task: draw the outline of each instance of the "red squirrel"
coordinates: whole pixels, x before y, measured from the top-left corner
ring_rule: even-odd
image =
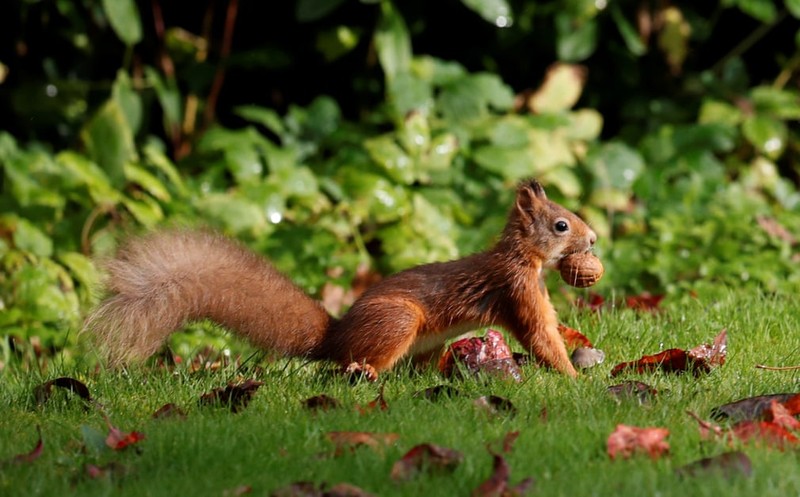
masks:
[[[356,366],[372,380],[406,356],[423,356],[440,350],[446,340],[476,328],[497,324],[510,332],[541,363],[572,377],[577,375],[568,355],[543,278],[544,269],[557,268],[562,257],[590,252],[597,236],[578,216],[548,199],[540,183],[532,180],[520,183],[501,238],[490,250],[453,261],[425,264],[394,274],[369,287],[341,318],[331,317],[322,307],[263,258],[225,237],[205,231],[167,230],[128,240],[108,264],[107,296],[89,315],[84,329],[95,335],[112,366],[153,355],[173,332],[194,320],[210,319],[258,346],[290,356],[334,361],[346,368]]]

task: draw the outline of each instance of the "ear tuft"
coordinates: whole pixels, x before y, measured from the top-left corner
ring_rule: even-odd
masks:
[[[516,207],[520,214],[530,213],[534,210],[534,206],[539,202],[547,199],[544,189],[538,181],[531,179],[532,180],[521,182],[517,190],[516,199]]]

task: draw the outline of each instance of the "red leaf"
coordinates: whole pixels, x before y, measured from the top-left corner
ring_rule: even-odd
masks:
[[[769,408],[765,411],[764,416],[765,420],[786,429],[795,431],[800,429],[800,421],[797,420],[789,409],[785,405],[773,400],[771,403]]]
[[[639,311],[655,311],[659,310],[659,306],[665,295],[652,295],[647,292],[641,294],[636,296],[630,296],[626,297],[626,304],[628,308]]]
[[[732,438],[745,442],[751,442],[762,443],[767,446],[779,449],[783,449],[790,445],[794,445],[798,443],[798,438],[783,427],[771,422],[763,421],[745,421],[735,424],[730,433]]]
[[[669,431],[665,428],[642,428],[619,424],[607,440],[607,448],[609,456],[613,460],[619,457],[626,459],[637,453],[645,453],[654,459],[656,459],[669,451],[669,444],[664,439],[669,435]]]
[[[33,462],[41,456],[43,451],[43,441],[40,428],[37,424],[38,441],[32,450],[26,453],[16,455],[7,462],[17,464],[25,464]]]
[[[107,446],[114,450],[122,450],[129,446],[137,443],[145,438],[145,435],[139,432],[134,431],[129,433],[125,433],[112,425],[108,417],[104,416],[107,425],[109,429],[109,433],[105,441]]]
[[[602,308],[605,303],[605,299],[600,295],[594,292],[590,292],[588,301],[580,297],[576,299],[575,303],[576,307],[580,308],[584,308],[588,309],[592,311],[598,311]]]
[[[727,337],[726,330],[723,329],[715,338],[712,345],[704,344],[687,351],[679,349],[669,349],[653,355],[646,355],[635,361],[621,363],[615,366],[610,373],[612,377],[631,369],[636,373],[640,373],[660,370],[666,372],[683,372],[690,371],[696,374],[709,371],[714,367],[724,364],[726,353],[726,341]]]
[[[424,470],[451,471],[462,461],[463,457],[461,453],[452,449],[447,448],[427,443],[423,443],[413,447],[400,459],[394,463],[391,472],[391,478],[396,481],[400,481],[409,479],[418,473]]]
[[[696,413],[687,410],[687,414],[698,422],[700,429],[701,438],[707,439],[711,433],[717,436],[721,436],[724,434],[722,428],[712,423],[705,421],[699,417]]]
[[[679,349],[669,349],[662,352],[652,355],[642,357],[635,361],[621,363],[615,366],[611,371],[610,375],[614,377],[628,370],[632,370],[637,373],[649,372],[659,370],[667,372],[675,372],[686,371],[690,363],[686,351]]]
[[[566,326],[562,324],[558,324],[558,330],[564,341],[567,348],[572,349],[580,347],[593,348],[591,341],[587,337],[577,330]]]
[[[462,364],[468,372],[473,374],[484,373],[493,374],[518,381],[522,380],[520,369],[501,333],[490,329],[483,338],[468,338],[457,341],[451,344],[443,355],[439,362],[438,368],[445,376],[450,377],[460,370],[456,364]]]
[[[373,411],[378,410],[384,411],[388,409],[388,404],[384,397],[384,386],[385,385],[381,384],[378,394],[375,399],[371,401],[365,406],[355,406],[361,415],[366,414]]]
[[[480,485],[476,490],[472,492],[472,497],[502,497],[507,489],[510,473],[510,469],[505,459],[501,455],[493,454],[493,471],[489,478]]]
[[[720,406],[714,408],[711,412],[711,416],[718,419],[723,418],[729,418],[735,421],[761,419],[764,411],[768,409],[773,399],[785,404],[793,414],[798,414],[796,404],[800,404],[800,394],[786,393],[782,394],[777,394],[763,395],[746,398]]]

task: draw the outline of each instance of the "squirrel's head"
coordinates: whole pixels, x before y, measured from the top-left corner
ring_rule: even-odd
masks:
[[[515,204],[511,211],[508,224],[504,236],[513,240],[515,244],[533,257],[542,260],[545,267],[552,268],[557,266],[559,261],[565,256],[576,253],[583,253],[591,251],[597,237],[593,230],[575,214],[548,199],[542,186],[536,180],[529,180],[520,184],[517,190]]]

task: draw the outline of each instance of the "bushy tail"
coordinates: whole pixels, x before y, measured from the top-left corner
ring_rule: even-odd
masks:
[[[108,278],[106,289],[110,295],[88,315],[84,330],[94,335],[113,366],[150,356],[160,348],[171,333],[191,321],[207,318],[233,331],[257,346],[293,356],[313,356],[323,339],[331,319],[324,309],[265,260],[236,243],[219,235],[203,231],[169,230],[129,240],[107,264]]]

